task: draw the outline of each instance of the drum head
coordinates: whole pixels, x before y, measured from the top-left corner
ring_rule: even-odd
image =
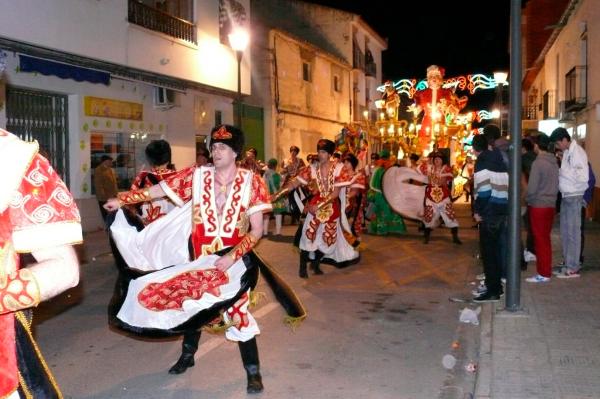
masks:
[[[424,209],[425,184],[429,181],[427,177],[408,167],[404,167],[392,166],[384,174],[382,184],[382,190],[385,198],[393,210],[404,217],[411,219],[422,220]]]

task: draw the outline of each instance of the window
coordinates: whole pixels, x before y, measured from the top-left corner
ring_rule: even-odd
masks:
[[[222,111],[220,110],[215,110],[215,126],[221,125],[222,123]]]
[[[302,65],[302,72],[303,80],[307,82],[311,82],[312,81],[311,76],[311,71],[310,64],[307,62],[303,62]]]
[[[333,87],[334,91],[339,92],[343,91],[342,90],[341,85],[341,79],[339,75],[334,75],[333,78]]]
[[[92,178],[93,183],[94,169],[98,166],[103,155],[110,155],[113,159],[113,164],[117,177],[117,185],[119,189],[125,190],[129,190],[131,185],[137,174],[141,170],[149,167],[145,157],[145,148],[150,141],[160,139],[160,135],[150,135],[143,133],[125,133],[91,132],[90,137],[90,143],[91,157],[90,161]],[[92,194],[96,193],[92,183]]]

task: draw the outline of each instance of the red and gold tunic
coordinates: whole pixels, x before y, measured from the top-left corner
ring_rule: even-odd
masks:
[[[137,190],[150,187],[153,185],[157,184],[161,181],[169,178],[177,173],[177,171],[173,169],[161,168],[153,168],[149,171],[141,171],[136,177],[130,189],[131,190]],[[174,205],[167,200],[163,199],[156,199],[140,205],[142,218],[146,224],[150,223],[163,216],[171,210]]]
[[[16,291],[12,280],[19,269],[19,258],[17,254],[63,245],[78,243],[82,241],[80,216],[73,198],[65,185],[45,158],[37,154],[37,143],[26,143],[9,133],[0,129],[0,170],[2,170],[2,183],[0,187],[0,297],[2,301],[0,307],[0,397],[7,397],[16,390],[19,382],[15,341],[15,313],[10,309],[21,309],[32,305],[25,286]]]
[[[221,249],[237,245],[249,230],[249,218],[252,214],[271,210],[271,204],[267,189],[261,176],[245,169],[238,168],[222,210],[219,214],[216,202],[216,192],[215,171],[214,167],[204,166],[194,167],[184,169],[167,179],[159,183],[169,198],[178,205],[182,205],[189,200],[193,200],[193,214],[192,241],[195,259],[202,255],[211,254]]]
[[[315,166],[310,165],[301,170],[296,179],[308,188],[311,193],[309,205],[318,205],[327,200],[336,187],[345,187],[349,185],[352,177],[343,167],[343,164],[339,162],[331,162],[329,166],[328,172],[326,176],[321,175],[320,165]],[[309,224],[304,233],[310,241],[314,241],[320,224],[324,222],[323,240],[326,244],[331,246],[335,243],[337,236],[336,232],[338,220],[340,216],[340,200],[337,198],[324,206],[320,207],[315,214],[308,217],[305,222]]]
[[[450,197],[450,189],[453,176],[451,168],[447,165],[442,165],[441,169],[437,169],[432,165],[425,163],[419,166],[419,172],[429,177],[429,181],[426,187],[425,193],[426,199],[427,199],[435,203],[439,203]]]

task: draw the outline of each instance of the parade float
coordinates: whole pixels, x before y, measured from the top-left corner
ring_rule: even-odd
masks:
[[[444,68],[433,65],[427,69],[427,78],[419,81],[415,79],[401,79],[395,82],[388,81],[378,89],[382,94],[381,99],[376,102],[378,116],[376,122],[367,121],[365,128],[358,136],[367,139],[371,153],[386,148],[396,155],[398,166],[388,169],[383,178],[383,192],[391,207],[397,212],[408,218],[421,219],[423,208],[424,187],[421,183],[426,183],[427,177],[410,168],[409,155],[414,154],[423,157],[434,151],[439,151],[444,154],[446,163],[453,167],[455,176],[452,189],[452,198],[455,200],[461,196],[467,180],[460,172],[470,151],[470,145],[473,135],[480,133],[477,127],[488,120],[500,117],[500,111],[478,110],[465,111],[469,98],[479,90],[496,89],[506,84],[506,75],[499,78],[482,74],[472,74],[444,79]]]

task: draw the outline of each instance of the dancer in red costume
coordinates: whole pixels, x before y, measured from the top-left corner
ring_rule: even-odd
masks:
[[[146,146],[145,153],[147,159],[150,164],[150,169],[141,171],[136,177],[130,189],[131,190],[137,190],[150,187],[172,176],[176,173],[175,167],[171,162],[171,148],[168,142],[164,140],[153,140]],[[145,203],[139,205],[139,213],[145,225],[151,223],[164,215],[174,208],[174,204],[169,200],[161,198]]]
[[[0,398],[57,398],[62,396],[33,339],[31,328],[31,314],[26,310],[38,305],[42,301],[49,299],[78,284],[79,272],[77,257],[71,245],[82,242],[80,216],[72,196],[65,185],[45,158],[38,154],[38,143],[25,143],[10,133],[0,129],[0,169],[2,173],[2,183],[0,187]],[[31,253],[38,263],[20,269],[18,253]]]
[[[428,177],[428,183],[425,190],[424,209],[423,221],[425,226],[424,233],[424,243],[428,244],[432,229],[438,226],[440,217],[443,219],[445,226],[451,229],[454,244],[463,244],[458,237],[458,224],[451,199],[451,186],[453,177],[452,170],[449,165],[445,164],[443,155],[439,152],[430,153],[431,163],[425,162],[419,165],[418,169],[420,173]]]
[[[220,125],[211,130],[210,147],[214,165],[187,168],[149,188],[120,193],[117,199],[110,199],[105,206],[112,211],[123,205],[140,203],[167,196],[179,207],[141,231],[177,229],[179,224],[192,220],[190,243],[192,256],[196,261],[164,269],[132,281],[126,299],[117,317],[132,330],[150,328],[184,333],[181,356],[168,372],[172,374],[181,374],[194,365],[194,355],[198,348],[201,327],[214,321],[215,317],[221,315],[226,331],[226,338],[238,342],[243,364],[247,374],[247,393],[257,393],[263,390],[262,378],[259,369],[258,351],[255,337],[260,331],[256,322],[248,310],[250,290],[256,285],[258,269],[247,256],[262,236],[263,226],[263,211],[271,211],[270,200],[263,180],[259,174],[236,166],[236,160],[242,152],[244,139],[242,131],[230,125]],[[120,222],[118,215],[110,229],[114,233]],[[170,246],[160,240],[149,246]],[[179,245],[186,247],[188,236],[184,236]],[[197,300],[193,305],[183,306],[189,300]],[[181,223],[170,220],[182,215]],[[181,318],[186,311],[190,312],[190,318]],[[125,246],[119,246],[120,253],[125,253]],[[139,291],[134,283],[141,281]],[[164,316],[152,309],[160,309]],[[174,314],[172,307],[179,309]],[[190,310],[196,305],[198,310]]]

